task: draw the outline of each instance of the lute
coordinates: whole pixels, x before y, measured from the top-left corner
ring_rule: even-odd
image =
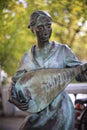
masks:
[[[15,87],[17,91],[18,93],[18,91],[22,91],[22,92],[24,96],[27,100],[30,99],[29,102],[29,110],[28,108],[27,112],[34,113],[39,112],[48,106],[57,95],[61,93],[60,92],[64,90],[67,85],[79,74],[83,71],[87,70],[87,64],[83,64],[83,65],[76,66],[76,67],[60,69],[43,69],[35,70],[28,72],[27,72],[16,82]]]

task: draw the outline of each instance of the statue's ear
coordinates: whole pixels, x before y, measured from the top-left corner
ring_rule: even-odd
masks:
[[[34,33],[33,28],[30,27],[30,23],[27,27],[28,27],[28,29],[32,30],[30,31]]]
[[[32,29],[31,28],[31,32],[35,34],[34,30]]]
[[[33,34],[35,32],[30,28],[30,30]]]
[[[35,30],[31,29],[31,31],[35,36],[36,34]]]

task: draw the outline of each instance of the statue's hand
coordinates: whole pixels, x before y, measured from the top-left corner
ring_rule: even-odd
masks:
[[[87,82],[87,70],[83,72],[76,77],[76,80],[80,82]]]
[[[21,91],[18,91],[18,94],[17,92],[15,88],[16,87],[11,87],[13,88],[9,88],[9,102],[14,104],[20,109],[23,111],[26,111],[29,107],[29,103],[28,105],[29,102],[30,101],[26,99]]]

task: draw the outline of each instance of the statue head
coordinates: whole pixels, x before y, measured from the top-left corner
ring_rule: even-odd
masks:
[[[36,26],[37,26],[38,19],[41,17],[47,17],[50,21],[51,22],[52,22],[52,18],[51,18],[50,14],[46,13],[48,12],[42,11],[36,11],[32,13],[30,17],[30,21],[28,27],[28,28],[32,28],[31,29],[35,27]],[[33,31],[33,30],[32,29],[32,31]]]
[[[46,40],[46,38],[50,38],[50,37],[52,30],[51,26],[52,22],[51,16],[46,12],[44,11],[36,11],[32,13],[30,17],[30,21],[28,27],[29,28],[30,28],[32,32],[36,34],[38,38],[41,38],[42,40]]]

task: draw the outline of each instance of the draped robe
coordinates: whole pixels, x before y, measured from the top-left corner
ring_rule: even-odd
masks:
[[[69,96],[68,95],[65,91],[62,91],[51,103],[50,105],[40,112],[33,114],[28,115],[28,117],[26,117],[20,129],[21,130],[74,130],[74,108]],[[58,43],[55,41],[53,42],[51,42],[47,49],[47,53],[45,53],[44,52],[43,57],[40,54],[38,47],[35,46],[35,45],[26,53],[24,55],[22,59],[19,67],[16,73],[12,78],[13,84],[15,84],[19,78],[27,72],[27,71],[34,70],[41,68],[62,68],[71,67],[82,64],[77,58],[70,48],[66,45]]]

